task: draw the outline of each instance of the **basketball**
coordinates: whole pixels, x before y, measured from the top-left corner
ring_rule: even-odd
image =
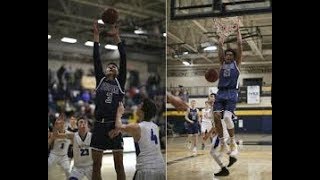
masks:
[[[106,24],[113,24],[117,22],[118,18],[118,12],[113,8],[109,8],[102,13],[102,17],[101,17],[103,22]]]
[[[207,70],[205,74],[205,77],[208,82],[214,82],[218,80],[218,75],[217,71],[213,68],[211,68]]]

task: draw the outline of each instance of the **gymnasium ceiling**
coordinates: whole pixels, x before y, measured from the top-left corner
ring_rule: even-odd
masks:
[[[166,0],[48,0],[48,34],[52,35],[48,42],[48,59],[62,59],[66,60],[73,59],[77,60],[90,61],[92,54],[92,48],[82,45],[87,41],[92,39],[92,23],[94,18],[99,18],[104,9],[110,7],[115,7],[119,12],[120,16],[119,20],[122,39],[126,41],[128,53],[138,60],[159,63],[163,63],[165,56],[165,48],[166,40],[163,34],[166,30],[166,26],[165,5],[167,4],[168,21],[167,28],[167,58],[168,76],[175,76],[180,72],[192,69],[192,72],[202,74],[210,66],[218,66],[217,52],[204,52],[201,44],[206,43],[210,43],[214,45],[217,41],[217,35],[213,26],[213,18],[200,18],[181,20],[170,20],[170,0],[166,4]],[[272,71],[272,14],[270,13],[260,13],[240,16],[241,22],[241,29],[244,39],[244,61],[241,67],[242,71],[255,72],[259,73]],[[180,3],[193,4],[209,4],[212,0],[176,0]],[[59,42],[62,37],[70,37],[78,39],[76,44],[68,44]],[[138,35],[133,32],[141,27],[148,33]],[[236,47],[235,38],[231,36],[229,45],[232,49]],[[183,59],[191,62],[192,66],[186,66],[182,64]],[[111,43],[102,38],[101,43],[104,44]],[[224,2],[241,1],[239,0],[222,0]],[[183,52],[188,52],[188,55],[182,55]],[[241,5],[237,5],[237,7],[241,9]]]
[[[207,68],[213,66],[218,67],[217,51],[209,52],[204,52],[200,44],[209,43],[212,45],[216,45],[218,36],[213,25],[213,17],[207,18],[198,18],[173,20],[168,18],[167,42],[168,46],[167,50],[168,76],[177,76],[186,75],[186,71],[192,70],[192,74],[196,74],[200,75],[204,73]],[[243,40],[243,63],[241,67],[241,71],[246,71],[250,73],[264,73],[272,71],[272,12],[262,12],[264,13],[250,14],[244,14],[240,16],[240,27]],[[181,7],[186,6],[207,4],[213,1],[208,0],[200,0],[196,1],[190,0],[184,1],[176,1],[176,7],[180,5]],[[225,43],[232,48],[236,48],[236,37],[235,34],[230,36],[229,43]],[[182,61],[186,61],[191,62],[191,66],[186,66],[182,64]],[[259,3],[254,3],[249,6],[254,9],[259,6]],[[235,5],[233,8],[241,9],[244,5]],[[188,10],[182,10],[180,14],[188,14]],[[203,7],[203,10],[199,10],[198,15],[206,11]],[[231,2],[232,0],[223,0],[222,2]],[[168,12],[170,12],[170,7],[168,7]],[[233,1],[241,1],[239,0],[234,0]]]
[[[83,45],[88,40],[92,41],[92,29],[93,19],[99,19],[104,9],[109,7],[113,7],[117,9],[119,13],[119,21],[121,34],[121,38],[126,41],[128,54],[133,54],[134,58],[143,60],[152,57],[159,57],[153,61],[162,62],[165,57],[165,38],[163,34],[165,31],[165,0],[48,0],[48,35],[51,35],[51,39],[48,39],[48,58],[55,59],[72,59],[88,61],[92,55],[92,48]],[[69,37],[77,39],[77,43],[71,44],[61,43],[60,40],[63,37]],[[147,32],[144,34],[135,34],[134,31],[140,28]],[[112,42],[100,37],[100,41],[103,45]],[[146,57],[140,57],[140,55],[146,55]]]

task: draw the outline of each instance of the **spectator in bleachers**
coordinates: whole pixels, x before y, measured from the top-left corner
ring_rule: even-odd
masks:
[[[186,88],[182,88],[182,92],[180,93],[180,97],[184,102],[188,102],[189,100],[189,94]]]
[[[88,102],[92,99],[90,99],[90,95],[88,91],[89,90],[84,90],[81,96],[83,98],[81,98],[83,101],[87,103]]]

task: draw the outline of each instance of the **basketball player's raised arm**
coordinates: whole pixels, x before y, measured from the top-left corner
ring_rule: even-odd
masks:
[[[114,37],[113,37],[115,42],[118,46],[119,53],[120,55],[119,70],[119,74],[118,76],[120,85],[123,90],[126,82],[127,67],[126,66],[126,53],[124,45],[120,38],[119,31],[119,27],[114,27],[116,28],[115,30],[116,32]]]
[[[238,24],[237,29],[237,46],[238,44],[237,53],[237,57],[236,59],[237,65],[240,65],[242,61],[242,50],[243,52],[242,37],[241,32]]]
[[[122,102],[119,102],[119,106],[118,106],[116,118],[115,127],[121,131],[126,132],[134,137],[134,139],[139,139],[140,137],[140,130],[141,132],[139,125],[137,123],[123,124],[122,123],[121,118],[124,112],[124,107]]]
[[[55,138],[66,139],[64,138],[71,139],[72,140],[74,136],[74,133],[70,133],[64,132],[66,133],[60,133],[58,132],[55,136]]]
[[[183,101],[180,97],[177,97],[173,95],[169,92],[167,90],[167,103],[169,103],[173,105],[176,109],[180,111],[180,110],[183,111],[187,110],[189,108],[188,104]]]
[[[218,56],[219,58],[220,64],[223,64],[224,60],[224,53],[223,46],[223,42],[220,38],[218,42]]]
[[[93,28],[94,44],[93,53],[94,67],[96,82],[97,86],[98,85],[100,81],[104,76],[102,65],[100,57],[99,46],[99,29],[97,20],[94,20]]]

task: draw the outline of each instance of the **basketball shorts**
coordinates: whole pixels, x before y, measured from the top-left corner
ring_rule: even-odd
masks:
[[[209,121],[202,121],[201,126],[201,133],[209,132],[210,131],[212,127],[212,123]]]
[[[197,121],[192,124],[193,123],[187,123],[188,125],[187,133],[190,134],[197,134],[199,131],[199,124]]]
[[[236,104],[238,100],[238,90],[236,89],[228,89],[226,90],[218,90],[216,97],[215,103],[214,104],[213,111],[227,111],[234,112],[236,108]]]
[[[122,135],[120,132],[118,136],[117,136],[112,139],[111,139],[109,135],[109,131],[115,129],[115,121],[107,121],[105,122],[97,121],[94,123],[94,127],[92,131],[92,137],[90,146],[94,149],[103,150],[101,151],[108,150],[114,150],[123,149],[123,140]]]
[[[66,153],[66,155],[58,155],[51,153],[50,154],[48,160],[48,168],[51,168],[54,164],[58,163],[57,164],[61,166],[66,173],[69,173],[70,167],[70,161]]]

